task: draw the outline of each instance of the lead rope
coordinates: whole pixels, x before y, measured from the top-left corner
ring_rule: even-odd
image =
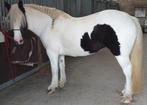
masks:
[[[10,77],[9,79],[13,79],[14,80],[16,76],[16,69],[13,68],[11,64],[11,59],[10,61],[11,58],[9,52],[8,48],[9,50],[9,43],[8,38],[14,41],[14,39],[8,35],[8,32],[4,31],[1,29],[0,30],[4,36],[5,37],[5,41],[4,45],[6,50],[6,54],[9,67],[11,76]]]

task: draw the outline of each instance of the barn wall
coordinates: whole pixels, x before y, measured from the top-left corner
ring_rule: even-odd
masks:
[[[63,0],[64,10],[66,12],[73,16],[83,16],[89,14],[91,14],[92,10],[92,6],[91,8],[92,4],[91,5],[92,1],[93,0]]]
[[[134,15],[134,9],[135,7],[139,7],[146,6],[147,8],[147,0],[117,0],[117,2],[119,2],[121,10],[122,10],[131,14]]]
[[[101,9],[100,10],[105,7],[105,4],[100,4],[97,2],[102,1],[107,1],[105,0],[61,0],[65,11],[73,16],[81,16],[89,14],[93,12],[92,10],[95,5],[99,8],[97,9]],[[120,8],[121,10],[126,12],[132,15],[134,15],[134,8],[139,6],[139,7],[143,6],[147,6],[147,0],[112,0],[113,1],[118,2],[120,6]],[[94,10],[96,8],[95,6]],[[109,1],[111,1],[109,0],[107,0]]]

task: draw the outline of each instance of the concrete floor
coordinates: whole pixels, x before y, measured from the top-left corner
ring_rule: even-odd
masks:
[[[120,68],[116,61],[110,52],[106,49],[105,49],[92,56],[76,58],[66,57],[66,61],[67,83],[63,89],[57,89],[57,90],[53,95],[49,95],[45,92],[50,82],[50,72],[48,72],[49,67],[45,67],[39,72],[26,79],[21,81],[10,87],[0,92],[0,105],[120,105],[120,95],[117,93],[123,88],[124,82],[124,77]],[[147,97],[147,72],[145,68],[147,68],[147,35],[144,35],[144,63],[143,67],[145,71],[144,89],[140,95],[135,97],[135,101],[132,105],[146,105],[147,103],[147,99],[144,97]]]

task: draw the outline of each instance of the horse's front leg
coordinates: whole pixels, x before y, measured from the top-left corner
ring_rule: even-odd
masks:
[[[52,94],[58,86],[58,74],[59,70],[58,65],[58,56],[60,56],[56,53],[52,51],[48,50],[47,49],[47,54],[50,60],[51,68],[52,77],[50,86],[48,88],[48,94]]]
[[[62,55],[60,55],[59,58],[59,64],[60,72],[60,76],[59,85],[61,88],[64,87],[65,81],[66,83],[66,79],[65,66],[65,57]]]

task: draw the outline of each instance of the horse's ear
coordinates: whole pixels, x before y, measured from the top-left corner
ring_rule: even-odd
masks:
[[[18,5],[19,7],[23,7],[23,3],[22,0],[19,0]]]
[[[18,5],[18,6],[23,13],[25,12],[25,9],[24,9],[22,0],[19,0]]]
[[[23,8],[23,4],[22,0],[19,0],[18,5],[19,8]]]
[[[11,6],[8,2],[4,1],[4,4],[8,11],[11,9]]]

